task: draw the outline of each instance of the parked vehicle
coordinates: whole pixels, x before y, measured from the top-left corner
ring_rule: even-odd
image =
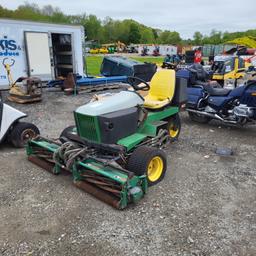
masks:
[[[143,49],[141,55],[142,56],[148,56],[148,51],[147,47],[143,47]]]
[[[2,102],[1,93],[0,96],[0,143],[1,143],[6,140],[10,142],[16,147],[23,147],[27,142],[29,140],[36,137],[40,133],[38,129],[34,124],[25,122],[20,122],[20,118],[21,119],[27,116],[26,114]]]
[[[162,70],[155,73],[149,84],[141,79],[129,76],[128,81],[135,91],[125,90],[113,95],[104,96],[78,108],[74,112],[75,126],[65,128],[61,134],[58,142],[40,137],[29,141],[27,148],[28,160],[55,174],[60,173],[64,170],[72,174],[74,184],[78,187],[116,208],[123,209],[129,204],[138,202],[147,192],[147,187],[155,185],[164,178],[167,166],[167,159],[163,148],[178,138],[181,127],[179,116],[180,107],[186,100],[186,84],[176,80],[174,70]],[[137,91],[149,91],[144,99]]]
[[[138,49],[134,46],[128,46],[127,48],[127,52],[130,53],[138,53]]]
[[[207,81],[207,74],[202,67],[192,65],[188,70],[189,74],[187,110],[191,119],[192,120],[201,123],[207,123],[214,119],[219,120],[224,123],[242,125],[255,123],[256,119],[256,80],[249,80],[243,85],[234,89],[223,88],[218,84]]]
[[[94,49],[90,49],[89,53],[92,54],[98,54],[99,53],[99,49],[97,48],[92,48]]]
[[[216,56],[214,60],[213,64],[211,68],[212,69],[213,75],[212,79],[215,80],[224,87],[231,87],[233,88],[237,86],[237,80],[239,79],[243,79],[245,75],[246,68],[244,60],[240,57],[236,56],[224,55],[220,55],[222,56]]]
[[[5,19],[0,19],[0,63],[3,63],[4,59],[7,58],[12,59],[14,64],[12,68],[13,77],[38,77],[42,82],[56,79],[59,77],[66,77],[69,72],[83,74],[84,70],[84,58],[83,54],[84,34],[84,30],[83,26],[54,24],[40,22]],[[7,73],[0,71],[0,89],[8,89],[9,85],[8,77]]]
[[[103,47],[99,49],[99,53],[102,54],[108,54],[108,49],[104,47]]]
[[[105,54],[109,53],[107,48],[103,47],[101,48],[94,48],[89,51],[90,54]]]

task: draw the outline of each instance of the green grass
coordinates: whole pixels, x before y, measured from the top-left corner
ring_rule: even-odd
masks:
[[[100,69],[103,58],[102,56],[87,56],[86,59],[87,72],[89,75],[93,75],[93,76],[101,74],[100,73]]]
[[[103,58],[103,56],[99,56],[95,55],[96,56],[87,56],[86,59],[87,72],[89,75],[93,75],[93,76],[101,74],[100,73],[100,68]],[[139,57],[141,56],[134,57],[134,56],[129,58],[142,62],[148,62],[155,63],[158,65],[162,64],[164,57]]]
[[[159,65],[160,63],[161,65],[164,59],[164,57],[143,57],[137,56],[139,57],[132,57],[130,58],[141,62],[147,62],[154,63]]]

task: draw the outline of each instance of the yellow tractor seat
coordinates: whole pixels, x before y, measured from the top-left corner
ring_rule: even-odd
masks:
[[[170,104],[174,96],[175,90],[175,71],[173,70],[161,70],[157,72],[156,72],[152,78],[150,84],[150,89],[148,95],[144,98],[145,100],[144,105],[146,108],[153,109],[158,109]]]

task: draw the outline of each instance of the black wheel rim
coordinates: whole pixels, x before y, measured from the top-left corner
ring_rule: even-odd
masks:
[[[36,137],[36,135],[37,135],[35,131],[31,129],[26,129],[22,132],[21,137],[21,139],[23,143],[25,143],[31,139]]]

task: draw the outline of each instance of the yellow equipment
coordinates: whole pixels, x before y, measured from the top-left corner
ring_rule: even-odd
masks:
[[[2,63],[5,69],[6,69],[9,85],[9,93],[8,100],[18,103],[28,103],[37,102],[42,100],[42,83],[40,79],[35,77],[19,77],[14,83],[14,81],[11,74],[11,69],[10,67],[14,65],[15,62],[12,58],[10,63],[7,63],[8,59],[9,58],[4,58]]]
[[[118,52],[125,52],[126,50],[126,44],[122,43],[124,42],[119,41],[116,43],[117,51]]]
[[[89,53],[92,54],[98,54],[99,53],[99,49],[95,48],[96,49],[90,49]]]
[[[212,79],[216,81],[220,84],[225,87],[226,83],[232,83],[235,87],[236,85],[236,81],[239,79],[243,79],[245,75],[246,67],[244,60],[240,57],[236,56],[223,55],[221,56],[216,56],[213,64],[211,68],[213,72],[213,74]]]
[[[145,98],[144,106],[147,108],[154,109],[158,109],[163,107],[169,104],[174,96],[175,88],[175,71],[173,70],[162,70],[157,72],[156,72],[152,79],[150,83],[150,89],[148,94]]]
[[[245,46],[251,48],[256,48],[256,37],[249,36],[245,36],[245,37],[236,38],[236,39],[225,42],[228,44],[235,44]]]
[[[99,49],[99,53],[102,54],[107,54],[108,53],[108,49],[104,47],[103,47]]]
[[[108,53],[108,49],[104,47],[100,48],[91,49],[89,52],[91,54],[107,54]]]

